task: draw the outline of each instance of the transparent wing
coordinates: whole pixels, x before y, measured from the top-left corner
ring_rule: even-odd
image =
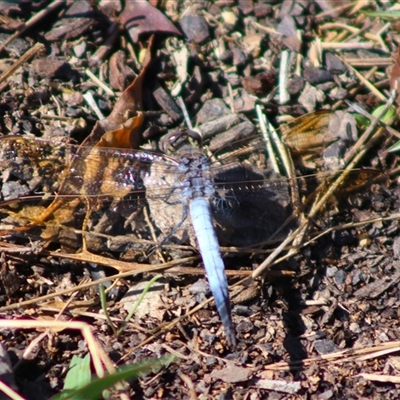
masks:
[[[81,224],[89,202],[92,220],[89,229],[121,235],[133,233],[137,229],[131,216],[145,200],[151,204],[150,216],[165,236],[182,220],[183,213],[179,190],[170,191],[176,183],[179,172],[179,162],[174,158],[146,151],[75,146],[52,141],[11,136],[0,139],[0,168],[2,175],[1,200],[21,199],[22,203],[30,196],[53,199],[52,195],[56,194],[64,202],[63,209],[68,208],[69,212],[57,217],[61,224],[66,224],[69,219]],[[215,196],[210,200],[221,245],[231,245],[242,246],[267,240],[276,230],[280,229],[291,213],[288,180],[269,175],[262,144],[260,140],[249,140],[251,146],[245,147],[243,142],[231,145],[229,151],[234,150],[234,156],[226,157],[226,146],[221,150],[215,150],[216,158],[211,167],[215,182]],[[186,241],[190,236],[190,226],[182,223],[182,234],[176,238],[180,241]],[[42,221],[39,216],[45,211],[36,209],[26,217]],[[289,224],[283,232],[284,234],[291,228]]]
[[[83,196],[122,197],[131,192],[137,192],[144,191],[143,180],[150,172],[150,168],[160,176],[173,173],[177,164],[172,158],[155,153],[138,150],[130,150],[94,147],[85,147],[72,145],[60,144],[51,141],[36,139],[29,140],[17,137],[8,137],[0,139],[0,166],[3,177],[3,183],[17,179],[28,187],[31,192],[56,193],[62,196]],[[153,180],[159,188],[161,194],[166,191],[162,181]],[[8,200],[12,196],[3,194],[3,199]]]
[[[58,241],[61,234],[67,234],[69,242],[76,242],[70,247],[79,247],[81,239],[66,226],[78,230],[87,229],[93,235],[106,234],[110,236],[126,236],[127,240],[119,247],[124,248],[135,239],[148,238],[148,230],[135,214],[143,207],[146,191],[160,201],[166,197],[170,189],[164,178],[152,180],[153,186],[146,190],[142,182],[153,173],[161,177],[176,174],[176,162],[171,158],[150,152],[107,148],[90,148],[64,144],[54,141],[16,137],[0,138],[0,170],[2,179],[1,192],[3,202],[0,206],[3,214],[1,230],[15,234],[25,231],[33,225],[45,226],[45,233],[41,232],[39,237]],[[118,247],[118,243],[110,246]],[[104,243],[103,249],[109,245]]]

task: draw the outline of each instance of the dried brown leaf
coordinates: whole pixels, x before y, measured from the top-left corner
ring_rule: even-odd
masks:
[[[83,143],[84,146],[95,146],[104,134],[108,132],[120,129],[122,124],[124,123],[138,112],[143,110],[142,99],[142,88],[144,77],[151,60],[151,49],[154,41],[154,37],[152,37],[149,42],[148,48],[143,65],[142,71],[140,73],[126,89],[115,104],[113,110],[107,118],[97,122],[90,135],[85,140]],[[137,135],[131,143],[131,148],[137,148],[139,144],[139,135]],[[136,126],[137,132],[139,131],[139,127]]]
[[[132,149],[135,145],[140,139],[140,129],[143,123],[144,118],[142,113],[138,113],[136,117],[131,118],[122,124],[120,128],[113,131],[108,132],[103,135],[100,140],[96,146],[99,147],[108,147],[123,148]]]
[[[146,1],[141,1],[131,0],[126,2],[125,7],[119,18],[121,23],[129,33],[132,41],[136,43],[140,34],[147,33],[154,33],[158,32],[180,36],[181,35],[179,31],[165,15]]]
[[[109,77],[112,88],[117,90],[124,91],[127,87],[131,81],[134,76],[132,69],[126,64],[126,58],[124,53],[120,50],[113,54],[110,59],[109,64]]]

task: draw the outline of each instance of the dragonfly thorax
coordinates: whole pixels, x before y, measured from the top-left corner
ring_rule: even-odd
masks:
[[[214,186],[214,182],[212,174],[210,171],[210,165],[207,157],[202,153],[197,150],[187,151],[179,157],[179,168],[178,166],[179,175],[177,182],[178,188],[183,189],[182,194],[185,199],[192,199],[198,197],[209,197],[213,195],[215,191]]]

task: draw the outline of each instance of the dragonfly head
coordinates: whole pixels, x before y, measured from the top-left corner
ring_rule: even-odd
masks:
[[[201,148],[202,144],[202,137],[200,133],[193,130],[186,129],[184,130],[171,132],[166,135],[161,139],[160,144],[160,148],[164,153],[169,155],[174,154],[178,151],[184,148],[191,148],[189,149],[197,148]]]

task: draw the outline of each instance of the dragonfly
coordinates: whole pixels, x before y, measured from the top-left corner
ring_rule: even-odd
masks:
[[[144,150],[133,150],[99,147],[87,147],[59,143],[55,140],[30,139],[14,136],[0,138],[0,169],[3,181],[1,194],[4,201],[0,206],[0,212],[4,212],[6,205],[13,212],[1,222],[13,225],[17,219],[21,233],[38,224],[57,218],[59,225],[76,224],[78,216],[82,216],[78,223],[87,224],[87,229],[100,230],[113,234],[126,230],[134,232],[136,227],[131,216],[146,202],[152,219],[162,234],[161,245],[169,241],[197,243],[202,258],[210,288],[223,326],[228,346],[235,347],[236,336],[231,314],[231,308],[224,262],[220,250],[220,245],[245,246],[266,240],[286,219],[290,212],[290,198],[287,182],[282,179],[271,179],[261,141],[254,142],[250,152],[243,151],[230,157],[222,157],[222,152],[211,161],[201,148],[201,140],[196,132],[187,130],[169,133],[164,139],[164,153]],[[27,207],[32,196],[51,203],[41,208]],[[19,214],[13,214],[18,204],[22,209]]]

